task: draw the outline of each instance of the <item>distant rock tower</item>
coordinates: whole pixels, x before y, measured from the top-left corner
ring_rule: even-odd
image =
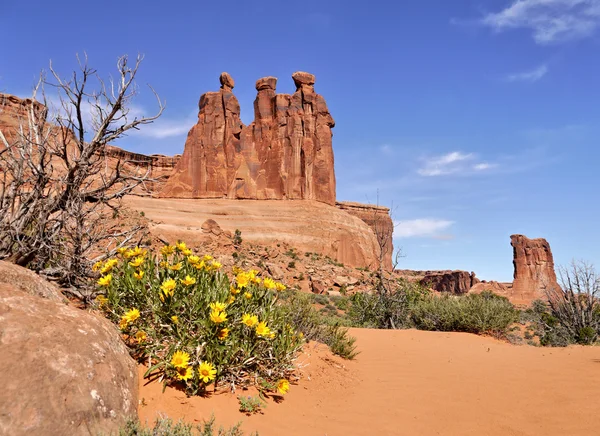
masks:
[[[292,75],[296,88],[295,94],[276,94],[276,77],[261,78],[256,82],[257,96],[254,103],[255,120],[246,127],[240,121],[240,107],[237,99],[233,94],[234,81],[228,73],[222,73],[220,78],[221,88],[218,92],[208,92],[200,97],[198,122],[189,132],[182,158],[161,192],[160,197],[198,198],[261,199],[311,199],[335,205],[336,191],[331,130],[335,124],[323,97],[314,92],[315,75],[303,72],[297,72]]]
[[[553,256],[549,244],[544,238],[530,239],[522,235],[511,235],[511,245],[513,249],[514,279],[511,292],[511,296],[513,300],[529,303],[537,299],[547,300],[546,290],[558,287],[557,279],[555,274]]]

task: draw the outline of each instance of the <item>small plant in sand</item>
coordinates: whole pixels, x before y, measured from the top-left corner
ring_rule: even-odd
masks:
[[[104,293],[96,298],[97,303],[120,328],[135,357],[144,362],[151,361],[152,365],[146,373],[161,377],[166,384],[181,384],[189,394],[201,394],[212,384],[246,385],[260,377],[276,384],[282,381],[289,387],[288,379],[293,369],[293,360],[304,343],[303,336],[295,331],[278,302],[280,292],[286,287],[268,277],[260,278],[257,271],[243,271],[234,267],[235,277],[230,279],[222,270],[222,265],[209,255],[200,256],[194,253],[182,241],[173,246],[165,245],[156,256],[139,247],[119,250],[117,257],[98,264],[94,267],[102,274],[97,283]]]
[[[261,412],[262,408],[266,408],[267,406],[265,402],[261,398],[257,396],[238,396],[239,407],[239,411],[248,414],[248,415]]]

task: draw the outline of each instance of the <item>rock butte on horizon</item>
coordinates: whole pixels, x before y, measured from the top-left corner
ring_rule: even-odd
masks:
[[[233,92],[235,82],[229,73],[222,73],[220,77],[221,89],[216,92],[207,92],[200,97],[198,121],[189,132],[182,157],[171,176],[160,193],[160,197],[179,198],[276,199],[307,199],[320,201],[335,206],[336,201],[332,129],[335,125],[324,98],[314,91],[315,76],[305,72],[296,72],[292,76],[297,89],[293,94],[276,94],[277,77],[263,77],[256,81],[257,96],[254,102],[255,120],[246,127],[240,120],[240,106]]]

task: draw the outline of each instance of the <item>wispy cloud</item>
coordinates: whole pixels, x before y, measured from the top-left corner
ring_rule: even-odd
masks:
[[[419,175],[428,177],[441,176],[455,174],[459,174],[466,175],[475,172],[482,172],[496,166],[497,165],[485,162],[476,162],[476,155],[472,153],[463,153],[458,151],[454,151],[449,153],[424,159],[424,163],[422,167],[417,170]]]
[[[481,24],[488,26],[498,32],[510,29],[530,29],[536,43],[541,44],[557,43],[591,36],[596,30],[600,24],[600,0],[513,0],[511,4],[500,11],[487,14],[480,20]]]
[[[530,83],[536,82],[546,75],[548,72],[548,67],[544,64],[532,70],[519,73],[511,74],[507,76],[506,80],[510,82],[532,82]]]
[[[397,221],[395,222],[394,237],[397,238],[425,237],[440,239],[441,238],[449,239],[449,236],[440,234],[440,232],[446,230],[455,223],[452,221],[439,219],[423,218],[418,219]]]

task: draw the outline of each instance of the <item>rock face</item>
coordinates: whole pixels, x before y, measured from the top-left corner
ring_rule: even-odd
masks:
[[[460,295],[468,293],[474,285],[481,281],[476,277],[474,272],[469,273],[469,272],[457,270],[455,271],[430,271],[426,272],[424,277],[419,281],[422,285],[439,292]]]
[[[138,388],[135,363],[120,338],[117,329],[107,320],[62,303],[27,293],[6,283],[0,283],[0,342],[2,351],[0,355],[0,402],[2,409],[0,416],[0,434],[13,435],[71,435],[112,434],[117,432],[127,419],[136,417]]]
[[[320,253],[346,265],[356,267],[376,267],[378,248],[375,235],[365,222],[330,205],[315,201],[293,201],[259,200],[249,201],[214,199],[195,200],[187,199],[157,199],[137,197],[126,197],[123,204],[135,210],[143,211],[146,217],[152,222],[149,228],[151,234],[167,241],[185,240],[190,245],[203,245],[213,232],[216,225],[206,220],[214,220],[224,233],[240,230],[243,243],[255,243],[277,249],[277,244],[285,243],[303,252]]]
[[[367,224],[374,231],[383,260],[384,268],[392,271],[393,239],[394,224],[389,214],[389,208],[373,205],[350,202],[337,202],[336,206],[340,209],[350,214],[359,218]]]
[[[106,173],[109,174],[120,164],[122,172],[132,175],[146,175],[153,180],[137,187],[134,193],[152,193],[161,189],[163,184],[173,171],[181,156],[177,155],[171,157],[160,155],[153,155],[149,156],[124,150],[118,147],[108,145],[103,151],[102,156],[106,158]],[[17,138],[16,133],[20,125],[28,126],[28,111],[33,110],[37,117],[46,118],[48,109],[41,103],[27,99],[22,99],[12,95],[0,93],[0,129],[6,140],[10,143]],[[49,136],[50,140],[55,137],[63,137],[57,132],[59,128],[48,123],[51,132]],[[55,164],[56,169],[62,168],[62,163],[58,161]],[[2,139],[0,136],[0,149],[4,148]],[[69,131],[67,137],[71,136]]]
[[[291,75],[297,88],[294,94],[276,94],[276,77],[261,78],[256,82],[257,96],[254,103],[255,121],[245,127],[240,120],[240,106],[232,91],[235,82],[226,72],[221,75],[221,89],[217,92],[208,92],[200,97],[198,122],[189,132],[182,158],[160,194],[161,197],[193,198],[263,199],[311,199],[335,205],[335,179],[331,129],[335,124],[328,110],[324,98],[314,91],[315,77],[310,73],[298,72]]]
[[[511,235],[511,245],[513,249],[514,278],[510,299],[520,303],[528,304],[537,299],[546,299],[546,290],[558,286],[557,280],[554,268],[553,256],[548,242],[544,238],[530,239],[522,235]]]
[[[18,290],[35,296],[39,296],[53,301],[65,303],[67,302],[66,298],[62,295],[59,289],[53,284],[43,279],[32,271],[28,270],[6,261],[0,261],[0,288],[9,288]]]

